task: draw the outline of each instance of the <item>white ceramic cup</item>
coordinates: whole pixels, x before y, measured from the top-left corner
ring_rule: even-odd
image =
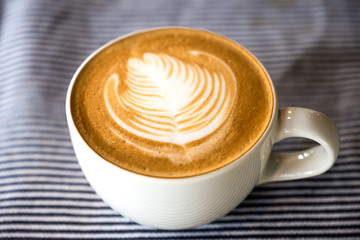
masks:
[[[83,67],[99,52],[121,37],[112,41],[98,49],[84,61],[72,78],[66,97],[66,116],[75,153],[83,172],[90,184],[101,198],[111,207],[124,216],[138,223],[145,225],[162,229],[182,229],[191,228],[211,222],[228,213],[242,202],[256,185],[274,181],[279,181],[305,178],[321,174],[328,170],[334,163],[337,157],[339,149],[339,137],[337,129],[332,121],[323,114],[309,109],[291,107],[278,110],[276,92],[268,74],[267,74],[272,86],[274,97],[274,108],[271,121],[262,137],[246,154],[223,167],[208,173],[192,177],[169,179],[145,176],[125,170],[108,162],[101,157],[84,141],[76,127],[71,112],[70,99],[74,83]],[[319,144],[318,146],[298,152],[271,153],[271,149],[274,143],[289,137],[299,137],[313,140]]]

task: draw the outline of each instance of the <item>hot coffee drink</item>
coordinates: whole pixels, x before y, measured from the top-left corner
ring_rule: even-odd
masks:
[[[223,37],[205,31],[182,28],[164,28],[134,34],[116,41],[100,51],[84,66],[78,76],[71,94],[71,111],[76,127],[85,141],[95,152],[108,161],[124,169],[147,176],[171,178],[194,176],[212,171],[228,164],[245,154],[260,138],[266,130],[272,116],[274,100],[271,84],[266,73],[254,57],[239,45]]]

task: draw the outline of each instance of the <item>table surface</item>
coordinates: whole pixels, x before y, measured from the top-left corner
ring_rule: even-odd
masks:
[[[357,239],[360,235],[360,13],[360,1],[148,1],[89,1],[5,0],[0,2],[0,224],[0,239],[240,239]],[[65,118],[64,104],[67,87],[73,74],[82,61],[93,51],[103,44],[118,36],[142,29],[169,25],[203,28],[225,35],[246,47],[262,61],[272,77],[277,90],[280,107],[301,106],[325,113],[337,123],[341,138],[341,147],[339,157],[335,165],[323,175],[303,180],[266,184],[255,188],[245,201],[230,213],[213,223],[190,230],[176,231],[157,230],[138,225],[116,213],[96,195],[82,173],[74,154]],[[294,139],[275,146],[276,150],[297,150],[307,148],[313,144],[309,141]]]

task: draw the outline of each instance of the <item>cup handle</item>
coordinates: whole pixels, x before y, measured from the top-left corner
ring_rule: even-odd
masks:
[[[315,176],[323,173],[329,169],[334,163],[337,158],[339,150],[339,136],[338,131],[333,121],[323,114],[309,109],[293,107],[285,108],[279,110],[277,125],[274,142],[277,142],[290,137],[299,137],[313,140],[320,145],[302,151],[294,152],[283,152],[271,153],[270,157],[261,175],[257,185],[269,182],[292,180]]]

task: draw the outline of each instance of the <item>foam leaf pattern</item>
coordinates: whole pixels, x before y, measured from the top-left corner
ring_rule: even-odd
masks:
[[[178,58],[164,54],[146,53],[140,58],[132,58],[128,60],[126,79],[120,79],[119,75],[115,73],[108,78],[105,87],[104,96],[107,110],[112,118],[120,127],[133,134],[150,140],[181,145],[203,138],[215,131],[226,119],[233,103],[235,88],[235,78],[229,67],[221,60],[212,55],[208,56],[217,62],[223,70],[211,71],[196,64],[185,63]],[[196,55],[209,54],[192,50],[191,54]],[[230,76],[234,79],[224,79]],[[229,80],[233,84],[228,84]]]

